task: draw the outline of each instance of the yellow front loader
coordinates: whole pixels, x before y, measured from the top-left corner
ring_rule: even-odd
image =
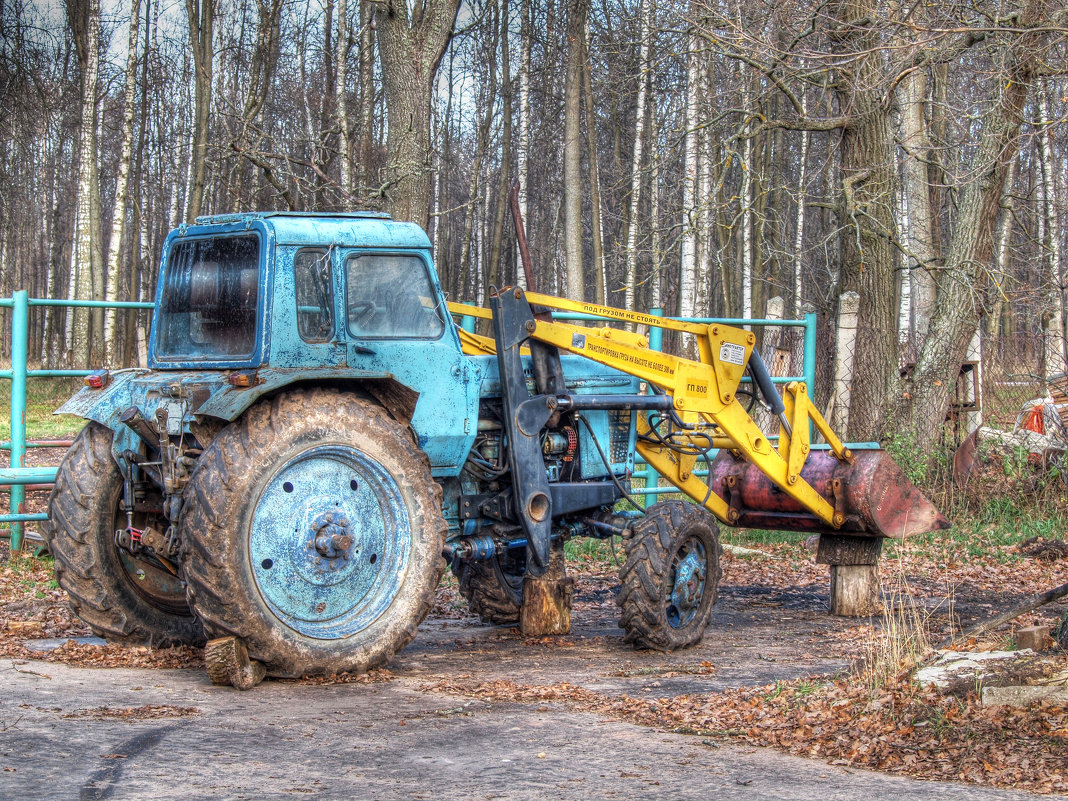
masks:
[[[729,526],[821,533],[820,558],[846,576],[845,566],[863,566],[870,575],[884,537],[900,538],[949,526],[948,521],[909,481],[885,450],[847,448],[820,413],[805,382],[790,382],[780,396],[757,350],[754,333],[727,325],[676,321],[507,287],[491,296],[490,309],[450,302],[449,312],[489,321],[492,337],[461,330],[461,343],[466,354],[497,355],[517,512],[528,539],[527,575],[548,569],[554,519],[558,517],[540,458],[545,431],[560,423],[561,416],[587,409],[627,408],[636,414],[636,451],[654,469],[693,502]],[[560,360],[561,353],[576,354],[640,379],[648,393],[623,397],[572,394],[567,390]],[[590,315],[633,327],[657,327],[693,337],[696,359],[651,350],[647,336],[607,324],[597,327],[553,320],[552,311]],[[659,582],[669,610],[685,591],[687,551],[681,558],[670,541],[659,556],[679,564],[643,579],[649,585]],[[757,395],[778,424],[775,436],[765,433],[746,410]],[[614,523],[628,539],[641,524],[624,525],[617,518]],[[656,647],[674,647],[638,634],[630,639]],[[832,585],[832,610],[848,614],[850,603],[843,595],[836,610]],[[693,505],[671,509],[673,516],[693,514]],[[678,527],[675,519],[657,522],[661,529]],[[706,580],[712,568],[696,569]],[[623,594],[629,591],[625,567]],[[814,434],[825,444],[814,447]],[[623,626],[628,629],[625,601]],[[705,551],[719,547],[705,542]]]

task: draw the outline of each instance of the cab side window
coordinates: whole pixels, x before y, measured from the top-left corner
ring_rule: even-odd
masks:
[[[302,249],[295,256],[293,266],[298,329],[299,334],[305,341],[313,343],[330,341],[334,336],[333,309],[333,300],[330,253],[325,249]]]
[[[418,256],[387,254],[359,254],[348,257],[345,262],[347,323],[349,331],[353,336],[371,338],[401,338],[434,339],[444,332],[444,324],[437,306],[437,297],[430,282],[424,262]]]

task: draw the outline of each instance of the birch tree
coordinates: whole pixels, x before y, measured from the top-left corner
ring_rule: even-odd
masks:
[[[140,0],[131,0],[125,79],[121,141],[106,272],[107,284],[107,300],[113,302],[119,299],[121,287],[123,295],[128,295],[129,286],[121,286],[120,256],[125,245],[124,241],[128,193],[128,182],[132,157],[134,110],[136,95],[139,37]],[[105,365],[116,366],[116,356],[118,343],[116,339],[116,311],[112,309],[107,312],[104,329]]]
[[[589,0],[568,0],[567,13],[567,64],[564,91],[563,176],[564,208],[565,294],[573,300],[585,299],[585,284],[583,270],[582,172],[581,168],[582,140],[581,122],[584,40],[589,10]]]
[[[99,63],[101,17],[99,0],[80,1],[68,0],[67,9],[68,19],[76,45],[81,72],[81,105],[78,166],[77,207],[70,287],[70,299],[89,300],[94,296],[94,288],[103,275],[103,259],[100,240],[99,184],[97,161],[97,83]],[[73,312],[69,338],[72,363],[81,366],[89,364],[91,343],[90,314],[87,309],[78,309]]]

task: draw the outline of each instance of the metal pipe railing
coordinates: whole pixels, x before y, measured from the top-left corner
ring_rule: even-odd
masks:
[[[56,468],[25,468],[25,456],[28,447],[60,447],[59,443],[28,443],[26,435],[27,379],[43,377],[78,377],[88,375],[90,370],[64,369],[28,369],[29,308],[33,306],[79,308],[107,308],[149,310],[154,307],[152,303],[30,298],[25,290],[18,290],[9,298],[0,298],[0,307],[12,308],[11,370],[0,370],[0,379],[11,380],[10,422],[11,428],[10,440],[0,443],[0,449],[10,451],[9,469],[0,470],[0,486],[10,486],[9,514],[0,516],[0,524],[10,524],[11,552],[21,550],[25,523],[46,520],[48,515],[26,513],[24,509],[26,486],[49,484],[55,481]],[[803,327],[802,375],[772,378],[775,383],[783,384],[802,379],[812,388],[815,378],[816,314],[809,313],[801,320],[752,319],[676,317],[668,318],[678,321],[710,324]],[[676,491],[673,487],[660,487],[658,473],[646,464],[645,470],[634,472],[633,478],[644,478],[644,488],[635,493],[645,496],[646,503],[660,493]],[[649,349],[660,351],[663,346],[663,330],[652,326],[649,333]],[[554,313],[557,319],[590,320],[603,319],[592,315],[565,313]],[[464,318],[461,324],[470,331],[474,328],[474,318]],[[658,308],[649,310],[653,316],[662,316],[664,310]],[[636,456],[635,465],[641,465],[645,462]]]
[[[25,513],[25,495],[27,486],[54,483],[57,468],[25,468],[25,456],[28,447],[61,447],[60,443],[32,444],[27,441],[26,417],[27,405],[27,382],[30,378],[53,377],[80,377],[90,374],[92,370],[64,369],[45,369],[29,370],[28,365],[29,307],[105,308],[151,310],[154,304],[144,302],[79,300],[30,298],[26,290],[18,290],[9,298],[0,298],[0,308],[11,308],[11,368],[0,372],[0,378],[11,381],[10,418],[10,439],[0,444],[0,450],[10,451],[9,469],[0,469],[0,486],[9,486],[9,514],[0,515],[0,524],[9,524],[10,548],[13,553],[22,549],[25,523],[47,520],[45,513]]]

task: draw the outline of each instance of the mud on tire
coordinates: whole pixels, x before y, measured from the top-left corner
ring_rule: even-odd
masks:
[[[452,569],[458,580],[460,594],[467,600],[471,610],[485,623],[495,625],[513,624],[519,622],[522,599],[523,569],[507,570],[512,566],[498,556],[488,560],[475,562],[460,560],[453,564]]]
[[[181,560],[188,579],[189,598],[211,637],[236,636],[244,640],[250,658],[265,663],[269,675],[288,677],[364,671],[387,661],[410,641],[429,610],[446,561],[441,556],[447,527],[441,512],[441,490],[409,431],[373,402],[332,389],[294,390],[257,405],[217,435],[200,459],[185,493]]]
[[[616,602],[621,608],[620,626],[625,630],[625,640],[638,648],[669,651],[694,645],[700,641],[711,618],[720,580],[718,525],[714,517],[702,508],[680,501],[665,501],[650,507],[646,515],[632,525],[630,536],[623,539],[627,558],[620,572],[621,588]]]
[[[73,610],[98,635],[112,642],[161,647],[204,643],[204,631],[190,610],[181,581],[150,561],[138,559],[120,550],[115,542],[115,530],[126,526],[126,515],[121,509],[123,477],[111,453],[112,431],[97,423],[90,421],[77,437],[60,466],[49,500],[49,524],[42,529],[54,558],[57,582],[67,593]]]

